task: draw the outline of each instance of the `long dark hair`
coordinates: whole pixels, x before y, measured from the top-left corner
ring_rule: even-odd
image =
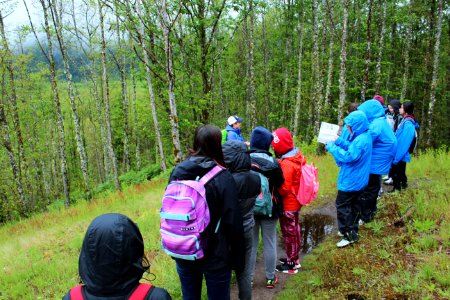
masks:
[[[214,160],[220,165],[225,167],[224,158],[221,145],[222,135],[221,131],[218,127],[211,125],[204,125],[196,128],[194,137],[193,148],[189,151],[191,155],[199,155],[208,157]]]

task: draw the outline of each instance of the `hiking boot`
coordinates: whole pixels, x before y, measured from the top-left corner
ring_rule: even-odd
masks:
[[[301,265],[300,264],[296,264],[293,262],[287,262],[287,263],[279,265],[276,266],[276,271],[281,272],[288,274],[296,274],[301,267]]]
[[[275,275],[273,279],[266,279],[266,288],[271,289],[273,289],[275,285],[276,284],[278,283],[278,279]]]
[[[393,179],[391,178],[387,178],[389,179],[384,180],[384,184],[387,185],[392,185],[393,183]]]

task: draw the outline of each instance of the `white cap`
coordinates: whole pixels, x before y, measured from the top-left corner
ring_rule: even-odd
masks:
[[[230,126],[236,123],[236,122],[240,122],[240,124],[243,120],[244,119],[237,117],[239,116],[230,116],[227,121],[227,122]]]

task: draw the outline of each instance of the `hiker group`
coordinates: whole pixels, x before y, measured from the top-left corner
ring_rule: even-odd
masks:
[[[301,247],[299,214],[301,207],[316,199],[319,186],[317,170],[294,144],[291,133],[285,127],[272,131],[260,126],[253,129],[249,141],[245,141],[240,128],[243,119],[237,116],[229,116],[225,130],[212,125],[199,126],[195,131],[193,145],[187,158],[175,167],[171,174],[162,201],[160,230],[162,247],[175,261],[184,299],[201,299],[203,279],[205,279],[208,299],[229,299],[231,277],[234,270],[238,286],[239,299],[251,299],[254,285],[256,259],[261,238],[264,264],[265,288],[272,289],[278,283],[276,272],[295,274],[301,269],[299,258]],[[340,169],[337,181],[338,190],[336,200],[338,230],[343,239],[335,245],[340,248],[358,242],[358,227],[374,219],[377,209],[377,200],[382,190],[382,175],[386,175],[385,184],[393,184],[393,192],[407,188],[406,165],[417,142],[417,123],[414,119],[414,103],[391,100],[385,108],[383,98],[377,95],[359,106],[352,102],[340,134],[326,144],[325,148],[334,158]],[[62,299],[172,299],[165,289],[139,282],[150,265],[144,254],[143,240],[137,225],[126,216],[119,214],[105,214],[94,219],[86,232],[79,259],[79,274],[83,284],[70,290]],[[285,248],[285,254],[277,254],[277,229],[279,223]],[[261,284],[255,279],[255,286]]]

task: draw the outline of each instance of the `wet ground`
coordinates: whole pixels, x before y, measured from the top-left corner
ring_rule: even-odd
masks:
[[[300,213],[300,218],[302,245],[300,256],[300,263],[304,256],[311,252],[313,248],[319,244],[323,240],[325,236],[336,232],[337,230],[336,211],[334,201],[331,201],[321,208],[314,209],[304,214]],[[256,263],[256,269],[252,294],[253,299],[262,299],[267,300],[274,299],[278,293],[282,290],[287,281],[290,276],[295,276],[295,274],[291,275],[282,273],[276,273],[279,279],[279,284],[276,285],[274,289],[267,289],[265,286],[265,271],[262,253],[259,252]],[[286,257],[284,249],[284,243],[280,234],[278,237],[277,250],[277,258]],[[238,300],[238,292],[237,285],[233,283],[231,290],[231,300]]]

